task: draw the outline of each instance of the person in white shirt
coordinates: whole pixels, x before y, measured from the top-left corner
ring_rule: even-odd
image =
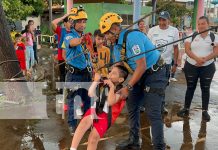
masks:
[[[163,11],[159,14],[159,18],[158,21],[159,25],[153,27],[149,30],[148,35],[149,38],[156,47],[159,47],[178,40],[179,38],[179,32],[177,28],[170,26],[170,15],[167,11]],[[161,52],[162,53],[161,56],[164,60],[166,64],[167,74],[167,75],[170,80],[170,72],[175,73],[176,71],[177,65],[178,67],[177,62],[179,54],[178,43],[175,43],[161,48],[159,49]],[[167,111],[165,107],[163,107],[162,113],[167,113]],[[174,63],[172,67],[172,62],[174,59]],[[164,99],[163,106],[165,105],[165,101]],[[174,54],[174,58],[173,56]]]
[[[184,117],[189,115],[189,111],[193,97],[197,84],[199,77],[200,79],[200,85],[202,93],[202,116],[203,120],[208,121],[210,121],[210,116],[207,111],[208,111],[208,107],[210,95],[210,86],[216,69],[215,66],[214,60],[218,55],[218,36],[208,31],[198,35],[191,37],[193,38],[188,38],[185,42],[185,51],[188,57],[185,63],[184,70],[187,83],[187,88],[185,97],[185,101],[184,108],[176,114],[180,117]],[[201,32],[208,29],[209,27],[209,21],[207,17],[203,16],[199,18],[198,23],[198,31]],[[212,40],[212,36],[213,34],[213,38]]]

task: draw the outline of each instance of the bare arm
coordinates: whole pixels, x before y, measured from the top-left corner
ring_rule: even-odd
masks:
[[[174,64],[177,64],[178,61],[179,51],[178,45],[174,45]],[[172,70],[173,73],[177,72],[176,71],[177,65],[173,65]]]
[[[115,92],[115,87],[113,83],[109,80],[104,80],[104,84],[108,85],[110,88],[109,93],[108,91],[108,96],[107,101],[109,106],[111,106],[117,103],[120,97],[118,93],[117,95]]]
[[[141,58],[137,60],[136,61],[136,65],[137,65],[136,69],[133,74],[131,79],[130,79],[128,83],[130,86],[134,86],[139,80],[142,76],[146,69],[146,60],[145,58]],[[128,96],[129,90],[127,86],[124,87],[117,92],[119,95],[120,93],[120,98],[123,99],[124,97],[124,99]]]
[[[205,58],[206,61],[216,58],[218,55],[218,46],[216,46],[213,48],[213,52],[207,56]]]
[[[95,97],[96,95],[96,88],[99,83],[100,79],[101,79],[101,75],[99,73],[95,73],[94,81],[91,85],[88,91],[89,98],[90,97]]]
[[[133,74],[131,79],[129,80],[128,84],[132,86],[134,86],[136,82],[140,81],[139,80],[142,76],[146,69],[146,59],[145,58],[141,58],[137,60],[136,61],[136,65],[137,65],[136,69]]]
[[[174,62],[177,63],[178,62],[179,50],[178,45],[174,45]]]
[[[82,37],[80,38],[75,38],[71,40],[70,41],[70,46],[72,47],[80,45],[82,42]]]
[[[108,95],[108,105],[111,106],[117,103],[120,99],[120,98],[119,94],[117,94],[115,93],[115,89],[114,88],[110,88]]]
[[[68,16],[68,14],[65,14],[65,15],[52,21],[52,26],[53,32],[55,32],[57,28],[59,22],[63,21],[62,20]]]

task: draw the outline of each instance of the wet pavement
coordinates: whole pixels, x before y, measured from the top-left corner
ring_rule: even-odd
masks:
[[[174,150],[218,150],[218,145],[217,141],[218,137],[218,104],[218,70],[216,73],[211,86],[211,97],[209,107],[209,113],[211,116],[211,121],[207,123],[201,120],[201,92],[199,86],[197,87],[191,108],[190,118],[186,119],[179,118],[176,114],[183,105],[186,87],[183,73],[179,70],[176,77],[179,81],[175,82],[171,82],[168,88],[167,87],[166,98],[167,107],[169,111],[168,115],[164,117],[164,128],[165,140],[167,145],[167,149]],[[47,96],[47,110],[49,119],[39,120],[0,120],[0,150],[66,150],[70,148],[71,138],[66,121],[62,119],[61,115],[56,113],[56,106],[55,96]],[[127,111],[126,107],[116,122],[109,130],[105,137],[101,139],[98,146],[98,150],[115,150],[116,146],[116,143],[128,137],[128,124]],[[141,130],[143,143],[142,150],[151,150],[152,146],[150,132],[150,126],[145,114],[141,114]],[[81,142],[81,144],[78,149],[81,150],[86,150],[87,142],[88,132]]]

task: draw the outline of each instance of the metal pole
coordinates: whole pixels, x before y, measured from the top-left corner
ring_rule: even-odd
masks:
[[[152,16],[152,26],[156,25],[156,13],[153,13]],[[155,11],[156,9],[157,0],[152,0],[152,11]]]
[[[141,1],[139,0],[134,0],[134,4],[133,7],[134,5],[133,12],[133,22],[134,22],[140,19],[141,11]],[[135,29],[139,27],[136,25],[133,26],[134,30]]]
[[[194,12],[192,18],[192,29],[195,30],[196,30],[196,21],[197,17],[198,5],[198,0],[194,0]]]
[[[49,0],[49,20],[50,30],[52,34],[52,23],[51,25],[52,21],[52,0]]]
[[[68,13],[67,12],[67,0],[64,0],[64,14]]]

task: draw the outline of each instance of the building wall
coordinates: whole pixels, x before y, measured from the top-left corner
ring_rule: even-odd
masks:
[[[93,33],[96,28],[97,30],[100,18],[104,13],[111,12],[117,13],[123,15],[123,14],[130,15],[130,17],[133,13],[133,7],[132,5],[124,4],[120,4],[102,3],[84,3],[81,5],[83,5],[85,9],[88,14],[88,19],[87,23],[86,32],[90,32]],[[141,9],[141,13],[144,17],[144,15],[149,13],[153,10],[152,9],[151,7],[143,6]],[[80,4],[76,4],[73,6],[77,6],[80,5]],[[128,21],[128,24],[130,24],[133,22]]]
[[[22,20],[21,22],[22,28],[22,30],[24,30],[26,25],[27,25],[29,20],[33,20],[34,21],[34,25],[35,29],[36,27],[41,25],[41,17],[39,16],[37,17],[33,16],[35,17],[27,17],[26,20]]]

